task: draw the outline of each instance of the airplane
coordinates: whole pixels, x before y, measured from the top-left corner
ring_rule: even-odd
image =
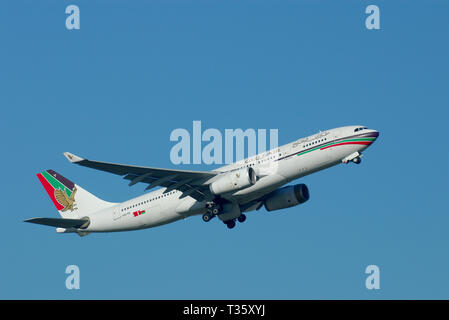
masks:
[[[119,175],[129,181],[129,187],[139,183],[148,184],[145,190],[162,187],[156,190],[120,203],[108,202],[98,198],[81,187],[53,170],[46,170],[36,175],[59,212],[62,218],[33,218],[24,221],[32,223],[55,227],[58,233],[76,233],[82,237],[90,233],[126,231],[144,229],[163,225],[195,215],[202,215],[202,219],[207,222],[217,217],[230,229],[234,228],[237,221],[241,223],[247,219],[245,213],[259,209],[263,206],[269,212],[299,205],[309,200],[310,196],[308,187],[302,183],[284,186],[293,181],[318,171],[343,163],[361,164],[362,152],[378,138],[380,132],[363,126],[345,126],[320,132],[284,145],[211,171],[198,171],[167,169],[119,164],[88,160],[68,152],[64,152],[65,157],[74,164]]]

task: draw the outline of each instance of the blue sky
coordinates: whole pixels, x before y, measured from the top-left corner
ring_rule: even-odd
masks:
[[[54,1],[2,1],[0,5],[0,87],[2,163],[3,167],[0,298],[56,299],[227,299],[336,299],[449,298],[449,219],[447,207],[448,175],[447,123],[449,98],[448,1],[171,1]],[[194,119],[202,121],[203,128],[267,128],[279,129],[279,145],[316,132],[344,125],[362,124],[380,131],[380,139],[366,151],[361,165],[341,165],[301,179],[310,187],[311,200],[303,205],[270,214],[264,210],[248,214],[248,220],[231,231],[215,219],[206,225],[199,216],[157,228],[125,233],[93,234],[83,238],[73,235],[59,235],[51,228],[23,223],[26,218],[59,216],[34,174],[52,168],[107,201],[121,201],[142,194],[144,185],[129,186],[120,177],[69,164],[61,153],[67,151],[97,160],[162,167],[208,170],[215,167],[202,165],[171,165],[169,156],[172,145],[170,134],[176,127],[191,130]],[[71,3],[80,6],[81,30],[65,29],[65,8]],[[75,263],[81,271],[80,291],[65,289],[65,268]],[[365,268],[372,263],[380,267],[380,290],[370,291],[365,288]],[[381,30],[365,29],[365,8],[370,4],[379,5]]]

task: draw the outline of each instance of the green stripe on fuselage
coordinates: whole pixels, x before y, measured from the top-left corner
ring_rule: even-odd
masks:
[[[345,142],[360,141],[365,141],[367,142],[375,140],[375,138],[356,138],[354,139],[347,139],[340,141],[334,143],[338,143]]]
[[[375,138],[369,137],[365,138],[362,138],[348,139],[332,142],[318,146],[312,149],[307,150],[299,153],[296,155],[298,156],[326,147],[336,144],[338,144],[348,142],[358,142],[362,141],[369,142],[375,140]]]

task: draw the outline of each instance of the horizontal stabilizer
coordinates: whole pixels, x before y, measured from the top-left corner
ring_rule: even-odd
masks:
[[[45,225],[54,227],[67,228],[87,228],[89,224],[89,219],[73,219],[51,218],[33,218],[31,219],[26,220],[23,222],[28,222],[32,223]]]

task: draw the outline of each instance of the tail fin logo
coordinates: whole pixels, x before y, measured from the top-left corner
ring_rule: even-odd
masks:
[[[64,191],[60,189],[55,189],[54,192],[54,196],[57,201],[64,208],[60,211],[64,212],[70,209],[71,212],[78,209],[75,206],[75,195],[77,191],[77,187],[74,187],[72,194],[69,196],[66,191]]]
[[[75,196],[77,189],[74,183],[53,170],[46,170],[36,175],[40,181],[57,209],[60,213],[77,210],[75,200]]]

